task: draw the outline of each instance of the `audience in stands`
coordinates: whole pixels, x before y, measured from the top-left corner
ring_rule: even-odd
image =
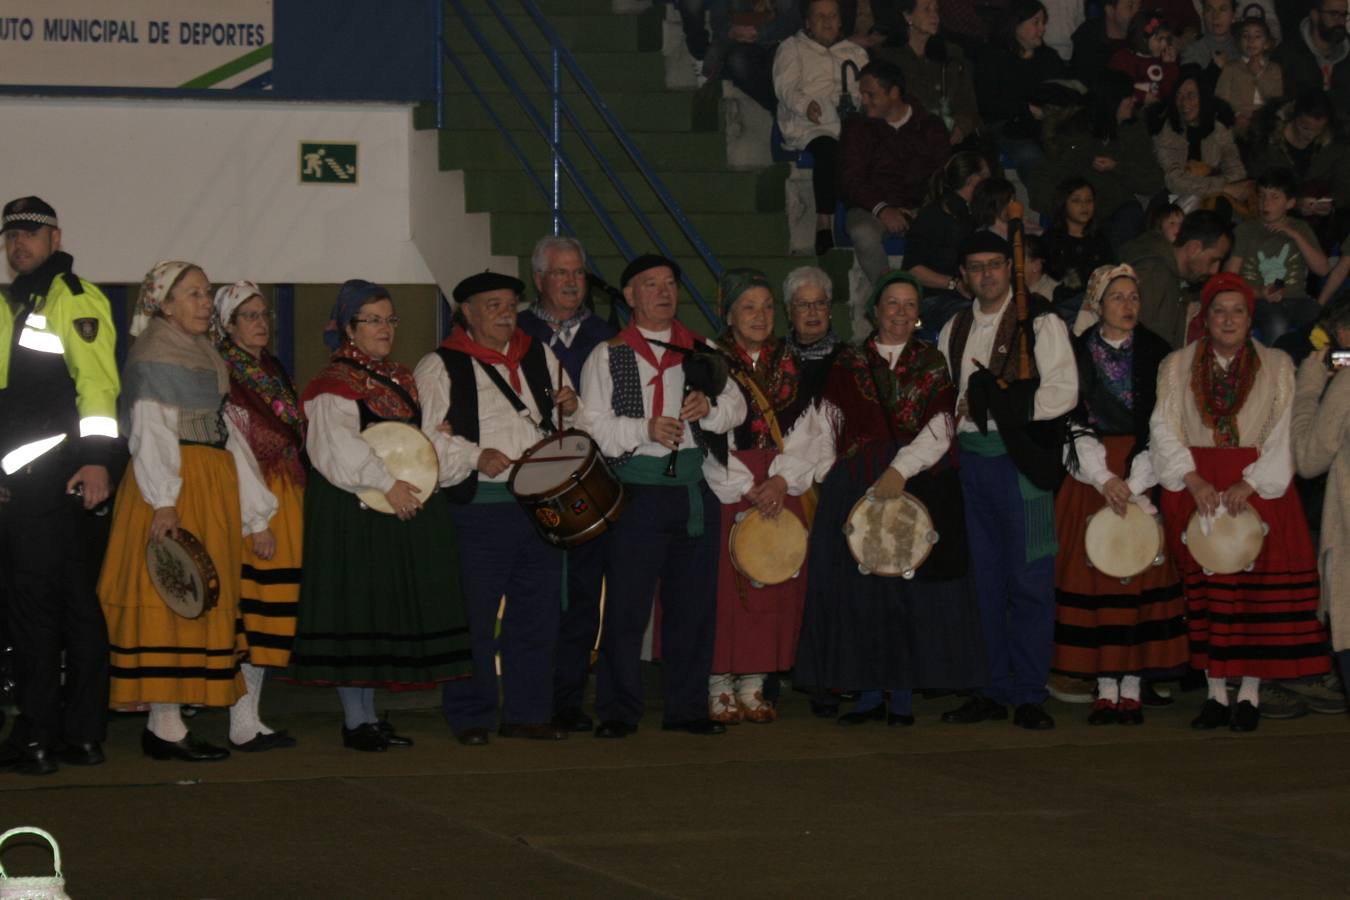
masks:
[[[780,44],[773,63],[773,85],[779,102],[777,119],[786,149],[809,151],[813,157],[812,175],[816,217],[816,253],[823,254],[833,246],[833,218],[838,199],[838,141],[842,117],[857,109],[861,101],[857,76],[868,61],[865,49],[843,38],[838,0],[806,0],[804,28]]]
[[[1308,272],[1324,277],[1331,268],[1313,230],[1306,222],[1291,216],[1296,204],[1297,186],[1293,173],[1286,169],[1272,169],[1258,178],[1257,217],[1238,224],[1235,230],[1233,250],[1225,265],[1226,271],[1240,274],[1251,288],[1256,299],[1254,325],[1267,345],[1273,344],[1287,332],[1307,325],[1317,318],[1320,308],[1308,291]]]
[[[1229,205],[1244,204],[1250,199],[1251,185],[1230,128],[1219,119],[1217,106],[1211,92],[1204,87],[1203,71],[1193,66],[1183,67],[1172,102],[1167,105],[1160,129],[1154,137],[1154,148],[1168,190],[1182,198],[1178,201],[1184,209],[1192,209],[1206,201],[1223,197]],[[1224,105],[1224,115],[1232,112]]]
[[[1123,73],[1130,77],[1135,89],[1135,99],[1139,105],[1144,106],[1165,101],[1171,96],[1179,71],[1175,42],[1171,27],[1155,13],[1146,13],[1137,17],[1131,25],[1126,48],[1117,50],[1108,63],[1109,68]]]
[[[860,265],[869,280],[875,283],[889,267],[884,242],[888,236],[905,234],[924,200],[931,177],[945,164],[951,152],[947,133],[940,118],[909,98],[902,71],[892,63],[873,61],[862,70],[860,87],[865,116],[852,117],[843,124],[840,141],[840,190],[847,207],[846,225]]]
[[[708,80],[726,78],[771,113],[775,111],[776,103],[772,75],[773,60],[777,46],[801,27],[800,0],[677,0],[687,49],[695,62],[695,75]]]
[[[1072,35],[1071,75],[1090,88],[1103,73],[1102,61],[1111,59],[1119,50],[1128,49],[1128,38],[1130,26],[1140,9],[1140,0],[1103,0],[1101,17],[1084,21]]]
[[[1233,107],[1235,118],[1235,131],[1240,139],[1247,135],[1253,115],[1270,100],[1278,100],[1284,92],[1281,66],[1269,59],[1269,51],[1273,45],[1268,25],[1263,18],[1244,19],[1240,26],[1241,58],[1224,67],[1215,88],[1216,97]]]
[[[1048,15],[1045,6],[1038,0],[1012,0],[999,45],[990,49],[977,62],[975,84],[981,115],[991,126],[1001,152],[1011,159],[1024,183],[1029,182],[1031,173],[1043,156],[1038,142],[1040,127],[1035,106],[1038,90],[1044,81],[1064,77],[1068,72],[1058,53],[1043,44]]]
[[[1149,231],[1122,248],[1121,260],[1136,269],[1141,298],[1140,322],[1178,348],[1184,345],[1188,320],[1198,308],[1195,291],[1209,276],[1217,272],[1232,246],[1231,228],[1225,217],[1211,210],[1196,210],[1185,217],[1174,239],[1169,241],[1161,232]]]
[[[1006,239],[1008,235],[1009,205],[1016,199],[1014,186],[1006,179],[999,177],[990,177],[980,182],[972,193],[971,208],[974,230],[988,230]]]
[[[898,64],[903,73],[908,96],[918,100],[926,109],[939,115],[948,129],[950,142],[955,146],[976,134],[981,124],[971,65],[958,45],[943,38],[939,32],[941,23],[938,0],[899,0],[899,10],[903,18],[905,37],[897,47],[885,46],[874,51],[874,57]]]
[[[1299,214],[1313,225],[1328,246],[1334,245],[1350,228],[1350,146],[1343,137],[1337,138],[1337,123],[1330,100],[1324,91],[1313,89],[1278,107],[1269,106],[1256,119],[1251,133],[1250,169],[1258,175],[1275,168],[1287,168],[1293,171],[1299,186]]]
[[[1320,89],[1328,92],[1336,109],[1343,110],[1350,109],[1350,44],[1347,40],[1347,0],[1312,0],[1312,5],[1296,32],[1281,43],[1272,56],[1282,69],[1286,95],[1295,96],[1312,89]]]
[[[1083,178],[1094,190],[1099,227],[1117,250],[1141,231],[1144,221],[1144,209],[1139,198],[1151,198],[1163,189],[1163,179],[1145,123],[1137,116],[1133,84],[1123,72],[1105,71],[1084,106],[1046,139],[1046,159],[1028,187],[1033,208],[1046,211],[1052,210],[1054,188],[1068,178]]]
[[[1046,272],[1060,284],[1060,296],[1049,298],[1058,301],[1081,295],[1092,272],[1098,267],[1110,264],[1116,258],[1110,242],[1097,225],[1095,195],[1092,185],[1086,179],[1075,177],[1066,180],[1057,187],[1055,199],[1050,211],[1052,221],[1044,236]]]
[[[958,292],[968,297],[968,288],[959,276],[959,247],[975,227],[971,205],[973,195],[979,185],[990,177],[989,165],[979,154],[967,151],[954,154],[935,178],[934,195],[920,210],[909,231],[902,268],[912,273],[925,288],[925,302],[932,297],[931,291]]]
[[[1204,71],[1207,84],[1212,87],[1230,62],[1238,62],[1241,49],[1233,29],[1236,16],[1236,0],[1202,0],[1201,13],[1203,33],[1180,52],[1180,64],[1198,66]]]

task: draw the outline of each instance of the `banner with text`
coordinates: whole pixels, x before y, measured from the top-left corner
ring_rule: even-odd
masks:
[[[0,0],[0,86],[46,86],[107,88],[214,89],[270,90],[272,77],[274,28],[272,0],[120,0],[115,4],[100,0]]]

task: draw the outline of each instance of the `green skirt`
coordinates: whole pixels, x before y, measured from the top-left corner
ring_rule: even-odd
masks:
[[[304,499],[303,569],[296,636],[288,677],[303,683],[416,689],[471,673],[470,641],[460,582],[456,531],[445,494],[433,495],[418,514],[408,522],[361,507],[355,495],[334,486],[316,472],[311,472]]]

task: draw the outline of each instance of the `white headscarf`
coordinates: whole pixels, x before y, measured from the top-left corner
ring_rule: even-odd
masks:
[[[194,263],[176,260],[167,260],[156,263],[147,274],[142,285],[133,319],[129,331],[133,337],[140,335],[168,296],[173,286],[187,269],[197,267]]]
[[[238,307],[255,296],[262,296],[262,291],[255,282],[243,280],[222,287],[215,293],[214,304],[213,330],[220,336],[225,336],[227,326]]]

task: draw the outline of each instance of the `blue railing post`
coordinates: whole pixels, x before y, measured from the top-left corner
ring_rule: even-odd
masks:
[[[558,48],[554,46],[551,53],[552,71],[552,141],[553,145],[552,162],[552,198],[553,210],[552,225],[553,235],[557,236],[560,231],[561,195],[561,175],[560,166],[562,117],[561,112],[561,64]]]
[[[445,18],[444,3],[438,2],[434,5],[436,10],[435,18],[436,51],[435,55],[434,70],[436,82],[436,126],[438,130],[445,128],[445,95],[444,72],[445,47],[444,42]]]

